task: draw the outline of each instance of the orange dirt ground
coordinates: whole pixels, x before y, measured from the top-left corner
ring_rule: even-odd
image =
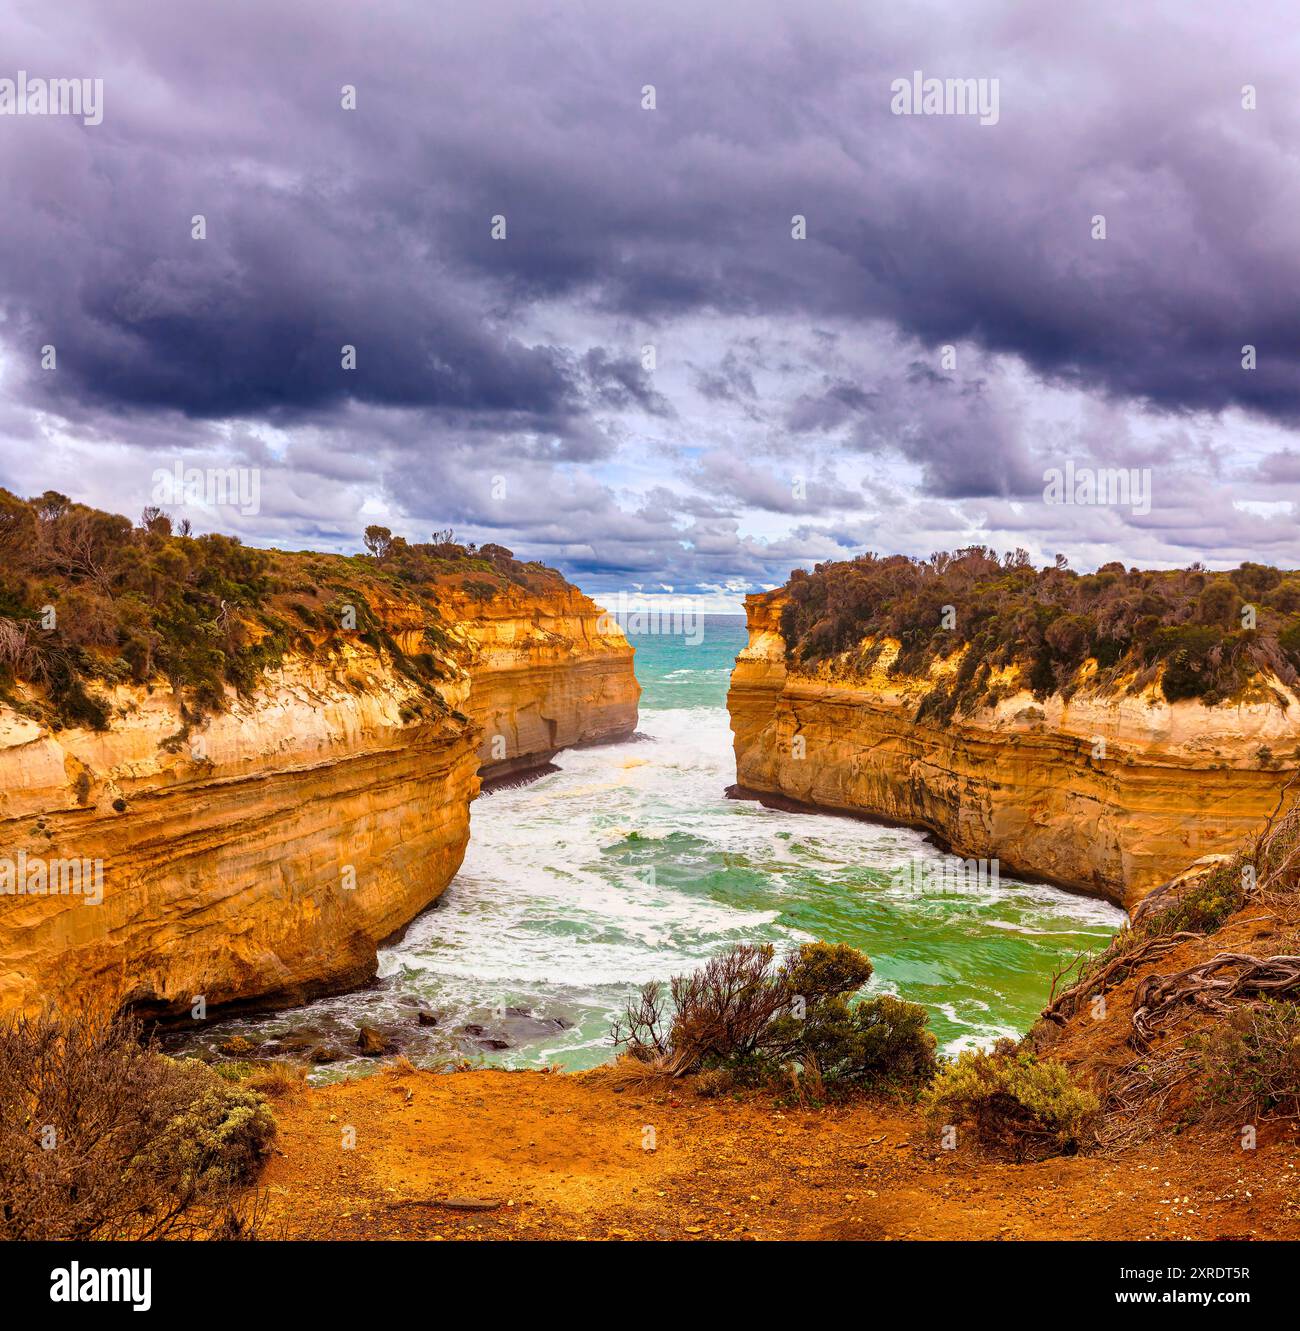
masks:
[[[371,1077],[295,1092],[275,1102],[280,1135],[260,1185],[269,1199],[269,1235],[297,1239],[1246,1239],[1300,1239],[1297,1140],[1291,1127],[1260,1134],[1258,1150],[1241,1151],[1236,1135],[1193,1133],[1167,1137],[1113,1153],[1019,1165],[992,1160],[971,1147],[940,1151],[915,1111],[878,1105],[812,1110],[775,1108],[770,1096],[705,1101],[689,1088],[637,1083],[619,1089],[602,1076],[490,1071],[443,1074],[391,1068]],[[495,1210],[443,1209],[449,1198],[500,1203]],[[355,1149],[341,1147],[346,1127],[355,1128]],[[654,1130],[654,1151],[643,1149],[647,1125]]]

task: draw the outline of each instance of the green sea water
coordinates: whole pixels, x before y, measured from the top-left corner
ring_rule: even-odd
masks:
[[[236,1031],[263,1042],[302,1025],[346,1037],[363,1019],[410,1031],[407,1053],[433,1063],[453,1049],[490,1065],[587,1067],[610,1058],[609,1025],[641,983],[687,971],[737,941],[771,941],[781,948],[809,938],[846,942],[868,953],[876,967],[870,990],[891,992],[926,1005],[942,1047],[950,1051],[1025,1032],[1046,999],[1053,969],[1081,951],[1101,947],[1124,919],[1114,906],[1045,886],[1009,880],[958,893],[927,882],[923,869],[942,855],[920,832],[836,816],[776,811],[724,796],[736,776],[725,699],[729,671],[746,638],[741,617],[709,617],[699,643],[681,635],[633,636],[642,694],[639,736],[635,741],[562,753],[557,771],[525,786],[488,793],[473,805],[471,843],[463,868],[439,902],[380,954],[380,980],[373,988],[267,1018],[223,1022],[203,1037],[210,1042]],[[438,1014],[438,1026],[413,1028],[414,1002]],[[325,1076],[359,1065],[345,1060]]]

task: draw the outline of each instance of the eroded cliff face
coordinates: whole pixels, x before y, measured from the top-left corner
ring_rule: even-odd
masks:
[[[227,709],[187,728],[170,687],[120,687],[107,694],[115,719],[107,732],[52,728],[0,705],[0,1011],[97,998],[179,1016],[201,998],[209,1010],[232,1004],[268,1006],[353,987],[374,975],[377,945],[433,902],[458,870],[470,835],[470,803],[478,791],[481,760],[491,776],[544,762],[564,745],[618,738],[635,729],[638,693],[629,645],[573,587],[541,596],[513,587],[478,602],[451,588],[442,593],[440,683],[433,695],[383,651],[360,642],[322,655],[293,654],[265,675],[252,697],[229,697]],[[399,598],[371,605],[401,651],[421,648],[430,610]],[[68,876],[71,865],[89,874],[81,892],[19,892],[47,868]],[[102,900],[94,902],[93,865],[102,873]]]
[[[1134,696],[1099,696],[1082,689],[1067,702],[1057,695],[1037,703],[1028,691],[1016,691],[992,706],[945,722],[916,720],[917,706],[942,672],[956,669],[956,658],[923,679],[890,679],[886,672],[894,653],[888,648],[866,676],[838,675],[832,663],[805,675],[787,669],[780,590],[747,598],[750,643],[737,660],[728,699],[734,737],[738,785],[752,792],[930,829],[961,856],[998,858],[1004,873],[1023,873],[1105,897],[1127,907],[1204,854],[1235,851],[1274,809],[1300,742],[1300,701],[1276,680],[1249,701],[1210,708],[1192,700],[1169,704],[1155,688]]]
[[[636,728],[640,690],[632,669],[633,652],[615,621],[575,588],[569,587],[540,601],[513,587],[486,603],[475,603],[461,592],[447,597],[447,619],[454,625],[450,633],[460,647],[468,684],[458,705],[481,727],[480,774],[487,781],[545,764],[562,748],[627,738]]]

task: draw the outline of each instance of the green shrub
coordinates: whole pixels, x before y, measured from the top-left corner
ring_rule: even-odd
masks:
[[[1168,699],[1201,698],[1212,704],[1234,695],[1255,674],[1272,672],[1288,685],[1300,684],[1300,579],[1254,564],[1211,579],[1201,569],[1146,571],[1110,564],[1096,574],[1079,576],[1063,564],[1036,570],[1023,550],[999,556],[989,548],[976,546],[923,559],[869,553],[852,560],[817,565],[812,573],[794,570],[785,589],[780,624],[791,666],[800,669],[837,657],[848,672],[869,670],[874,655],[863,646],[892,638],[901,646],[889,669],[893,676],[922,675],[937,661],[967,647],[956,677],[924,700],[925,715],[939,722],[982,703],[990,669],[1017,666],[1020,684],[1040,697],[1068,690],[1089,659],[1098,670],[1088,678],[1102,689],[1146,685],[1159,667]],[[1249,602],[1258,610],[1257,630],[1238,632],[1240,605]]]
[[[886,995],[861,1002],[854,1010],[853,1017],[860,1045],[853,1061],[852,1080],[880,1079],[893,1084],[909,1085],[930,1082],[938,1070],[936,1037],[928,1030],[928,1014],[923,1006]]]
[[[1236,1125],[1252,1124],[1267,1116],[1300,1117],[1300,1003],[1267,1001],[1259,1005],[1238,1008],[1219,1020],[1211,1030],[1192,1038],[1203,1075],[1194,1114],[1208,1121]]]
[[[1064,1064],[1042,1059],[1002,1042],[993,1052],[963,1050],[956,1062],[945,1067],[923,1098],[928,1119],[937,1128],[948,1126],[971,1129],[982,1145],[1009,1153],[1019,1160],[1077,1151],[1085,1142],[1101,1108],[1096,1097],[1075,1084]]]
[[[1152,635],[1147,647],[1147,660],[1152,663],[1164,661],[1164,670],[1161,677],[1161,688],[1169,702],[1206,696],[1216,684],[1215,675],[1207,668],[1207,656],[1219,643],[1223,635],[1216,628],[1199,626],[1162,629]]]
[[[659,984],[647,985],[614,1030],[615,1043],[633,1057],[674,1074],[707,1073],[701,1095],[737,1084],[789,1086],[791,1068],[802,1069],[819,1100],[858,1090],[903,1090],[923,1084],[934,1075],[936,1040],[927,1028],[926,1009],[887,995],[852,1003],[850,998],[871,978],[872,964],[865,955],[843,944],[807,943],[792,951],[776,966],[772,946],[738,945],[690,975],[674,977],[666,995]]]
[[[173,1063],[172,1073],[182,1091],[182,1104],[128,1170],[125,1178],[128,1188],[134,1175],[143,1170],[169,1180],[179,1193],[205,1194],[248,1183],[256,1177],[268,1153],[276,1128],[264,1096],[250,1089],[232,1087],[203,1064],[192,1060]]]
[[[1203,874],[1171,904],[1143,923],[1144,937],[1185,931],[1207,934],[1217,931],[1227,919],[1245,904],[1245,894],[1240,863],[1235,860],[1214,867]]]
[[[431,544],[412,544],[388,533],[377,556],[341,556],[249,549],[233,537],[175,535],[168,515],[147,509],[138,525],[51,492],[27,501],[0,489],[0,689],[9,692],[17,681],[44,688],[35,705],[49,724],[104,729],[111,723],[111,708],[100,692],[106,684],[168,682],[177,693],[184,718],[191,722],[227,707],[231,691],[247,696],[290,650],[312,650],[313,632],[337,637],[344,602],[355,608],[357,639],[384,653],[424,691],[430,707],[439,707],[435,681],[446,673],[430,652],[408,658],[370,607],[388,603],[396,591],[428,613],[427,644],[445,657],[460,650],[438,626],[442,587],[458,585],[475,600],[488,601],[512,585],[548,591],[564,584],[555,571],[517,561],[503,546],[488,546],[489,558],[439,532]],[[57,607],[57,626],[48,630],[41,626],[45,605]]]

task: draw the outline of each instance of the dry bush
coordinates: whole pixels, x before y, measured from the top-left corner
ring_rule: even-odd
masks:
[[[20,623],[9,617],[0,617],[0,668],[5,669],[19,679],[38,679],[42,677],[40,654],[29,640],[30,623]]]
[[[847,946],[812,943],[797,947],[777,965],[771,945],[737,945],[691,974],[673,978],[667,992],[657,982],[646,985],[614,1029],[615,1042],[629,1057],[663,1075],[706,1074],[721,1068],[731,1077],[725,1085],[766,1083],[793,1089],[796,1100],[820,1102],[851,1089],[905,1089],[927,1082],[936,1070],[935,1043],[923,1008],[886,995],[852,1004],[849,1000],[873,974],[869,958]],[[704,1094],[716,1093],[725,1079],[706,1077]]]
[[[1255,882],[1250,895],[1265,902],[1293,896],[1300,890],[1300,802],[1296,798],[1297,776],[1292,776],[1282,788],[1273,814],[1251,849],[1240,857],[1242,864],[1248,864]]]
[[[696,1094],[703,1098],[714,1098],[726,1094],[735,1088],[736,1082],[735,1074],[729,1069],[724,1067],[715,1067],[702,1070],[695,1078],[694,1087]]]
[[[740,1063],[754,1057],[776,1016],[789,1004],[790,994],[768,974],[774,952],[770,945],[738,945],[687,976],[674,977],[670,987],[675,1014],[670,1033],[671,1061],[678,1067],[696,1069],[708,1060]]]
[[[140,1027],[133,1019],[82,1012],[65,1017],[12,1018],[0,1025],[0,1238],[53,1240],[256,1237],[261,1209],[243,1202],[243,1190],[262,1166],[275,1126],[260,1094],[230,1086],[200,1062],[170,1060],[140,1042]]]
[[[256,1065],[251,1073],[242,1080],[247,1089],[267,1097],[278,1098],[297,1094],[305,1088],[308,1069],[306,1065],[285,1060],[276,1060]]]
[[[1292,1002],[1273,1002],[1235,1010],[1226,1019],[1193,1041],[1202,1075],[1197,1114],[1209,1123],[1240,1125],[1254,1123],[1263,1118],[1300,1119],[1300,1005]]]
[[[659,1083],[665,1084],[671,1081],[671,1076],[658,1062],[641,1059],[625,1052],[611,1061],[573,1075],[599,1085],[621,1089],[635,1088],[648,1089]]]

